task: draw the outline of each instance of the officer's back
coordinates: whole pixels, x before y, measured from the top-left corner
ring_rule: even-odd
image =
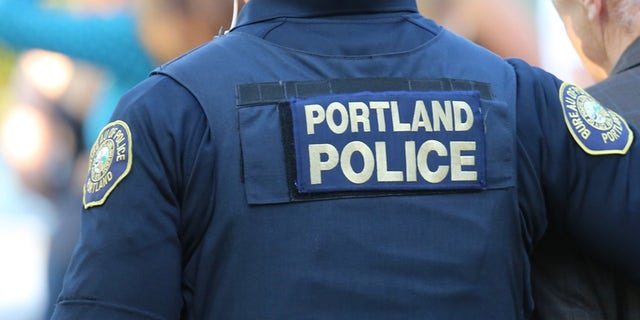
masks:
[[[629,152],[632,136],[623,120],[605,112],[601,115],[620,125],[619,134],[605,146],[585,138],[585,130],[596,133],[577,109],[571,102],[589,100],[582,90],[517,61],[509,63],[420,17],[413,1],[324,1],[254,0],[243,9],[238,28],[162,68],[124,97],[112,120],[96,143],[92,168],[85,189],[85,234],[71,266],[56,317],[82,315],[97,318],[106,314],[143,318],[239,319],[527,319],[531,309],[528,251],[545,229],[548,208],[566,212],[576,233],[600,230],[589,216],[595,212],[574,205],[603,206],[596,199],[579,199],[568,189],[569,183],[590,195],[595,189],[580,176],[599,166],[590,178],[600,180],[621,167],[635,170],[627,157],[613,156],[607,163],[588,153],[638,153],[637,147]],[[623,231],[604,245],[609,248],[631,236]],[[611,210],[625,214],[623,198]],[[598,222],[605,229],[616,225],[616,220]],[[629,186],[621,181],[611,187],[625,190]],[[565,123],[563,112],[577,120]],[[97,280],[89,275],[100,270]]]

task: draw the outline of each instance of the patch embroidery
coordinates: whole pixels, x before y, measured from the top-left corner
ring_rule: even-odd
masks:
[[[434,92],[420,92],[393,91],[389,92],[366,92],[346,94],[339,94],[292,99],[291,106],[297,177],[295,184],[299,193],[382,191],[412,190],[417,191],[480,190],[486,187],[486,163],[484,127],[479,94],[474,91]]]
[[[564,83],[560,88],[559,92],[566,124],[572,136],[579,146],[587,153],[593,155],[626,154],[632,144],[634,136],[627,123],[622,117],[615,112],[604,107],[594,98],[582,88],[574,84]]]
[[[84,208],[87,209],[91,207],[103,205],[110,194],[114,190],[118,183],[124,179],[130,171],[132,163],[132,145],[130,129],[126,123],[118,120],[110,123],[106,125],[99,135],[91,150],[89,158],[89,168],[86,180],[83,189],[83,200]]]

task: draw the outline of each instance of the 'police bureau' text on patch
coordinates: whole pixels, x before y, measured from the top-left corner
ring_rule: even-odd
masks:
[[[291,104],[294,125],[293,132],[296,153],[297,187],[300,193],[370,190],[427,190],[480,189],[485,186],[485,141],[479,94],[475,92],[369,92],[363,93],[322,96],[293,100]]]

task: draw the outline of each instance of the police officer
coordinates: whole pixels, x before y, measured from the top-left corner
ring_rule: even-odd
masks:
[[[439,27],[419,14],[414,0],[253,0],[242,7],[236,27],[202,47],[157,69],[151,77],[127,93],[92,148],[90,168],[85,184],[82,234],[52,319],[527,319],[533,309],[528,255],[549,224],[556,225],[588,250],[640,282],[640,244],[638,240],[640,187],[631,182],[640,178],[640,145],[633,140],[636,133],[623,118],[601,105],[583,90],[516,59],[507,61]]]

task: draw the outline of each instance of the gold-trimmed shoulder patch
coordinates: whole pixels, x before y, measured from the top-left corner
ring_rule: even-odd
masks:
[[[90,152],[88,173],[83,189],[83,202],[85,210],[91,207],[103,205],[111,193],[119,183],[126,177],[130,170],[132,165],[132,142],[130,129],[127,124],[123,121],[118,120],[110,123],[105,126],[100,133]]]
[[[633,142],[634,136],[625,119],[615,112],[605,107],[582,88],[574,84],[568,83],[563,83],[559,91],[559,95],[567,128],[578,145],[587,153],[593,155],[626,154]]]

